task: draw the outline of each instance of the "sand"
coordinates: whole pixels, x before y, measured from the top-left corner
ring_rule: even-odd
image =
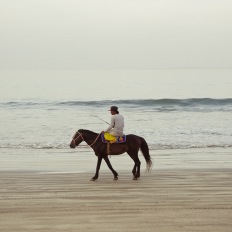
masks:
[[[115,167],[119,174],[119,180],[113,182],[113,177],[107,169],[103,168],[97,181],[93,182],[89,180],[93,175],[95,166],[92,167],[92,172],[88,171],[83,173],[69,173],[41,172],[23,169],[5,170],[1,169],[0,176],[0,232],[21,231],[92,231],[131,231],[136,232],[153,231],[162,232],[199,231],[232,232],[232,169],[228,165],[232,160],[230,153],[206,152],[202,150],[190,155],[181,155],[177,152],[169,155],[161,154],[156,156],[153,171],[149,173],[142,172],[141,178],[137,181],[133,181],[130,171],[123,168]],[[115,164],[121,163],[119,158]],[[205,157],[205,163],[201,157]],[[178,159],[181,160],[178,166]],[[28,166],[34,165],[31,162]]]

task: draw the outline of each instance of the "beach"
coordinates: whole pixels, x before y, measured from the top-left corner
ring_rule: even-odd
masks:
[[[37,160],[32,158],[25,162],[25,156],[29,157],[28,151],[14,151],[14,161],[4,158],[4,151],[2,157],[0,179],[1,188],[0,193],[0,230],[5,232],[16,231],[157,231],[161,232],[166,231],[170,232],[187,231],[219,231],[227,232],[231,231],[232,221],[232,181],[231,166],[232,162],[231,147],[227,149],[210,149],[151,151],[151,155],[153,159],[153,169],[150,173],[145,172],[145,160],[140,157],[142,163],[141,178],[137,181],[132,180],[131,168],[134,163],[125,155],[110,158],[112,164],[119,173],[119,179],[115,182],[111,173],[103,162],[98,181],[90,181],[95,171],[96,159],[93,155],[91,160],[87,149],[82,155],[61,152],[60,156],[53,156],[54,151],[47,150],[42,158],[42,152],[34,151],[40,158],[39,166]],[[20,159],[24,166],[18,166]],[[63,165],[62,171],[58,172],[59,168]],[[86,160],[92,161],[86,164]]]

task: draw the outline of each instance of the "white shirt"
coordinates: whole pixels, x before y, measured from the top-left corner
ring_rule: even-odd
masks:
[[[124,122],[124,118],[123,116],[119,114],[114,114],[116,115],[112,115],[111,120],[110,126],[105,130],[105,132],[109,132],[111,135],[118,136],[122,136],[123,134]]]

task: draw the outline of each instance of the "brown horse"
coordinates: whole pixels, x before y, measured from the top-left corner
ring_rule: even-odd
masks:
[[[112,172],[114,176],[114,180],[118,180],[118,174],[113,168],[109,160],[108,156],[110,150],[110,155],[119,155],[127,152],[129,156],[133,159],[135,164],[132,171],[134,178],[132,179],[137,180],[140,176],[140,167],[141,163],[138,157],[138,152],[140,148],[146,161],[148,172],[152,166],[152,162],[151,158],[149,154],[149,149],[147,143],[144,138],[140,137],[136,135],[130,134],[126,136],[126,142],[122,143],[107,144],[102,142],[101,135],[94,132],[88,130],[80,129],[75,133],[69,147],[73,148],[77,147],[80,143],[84,141],[94,150],[95,154],[98,158],[97,166],[96,168],[96,172],[94,176],[91,180],[95,180],[98,179],[101,163],[103,158],[104,159],[109,168]]]

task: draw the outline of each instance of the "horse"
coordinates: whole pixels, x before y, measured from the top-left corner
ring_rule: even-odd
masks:
[[[92,131],[84,129],[79,129],[74,135],[70,144],[70,148],[76,148],[80,143],[84,141],[93,149],[95,154],[98,158],[95,175],[90,179],[93,181],[97,180],[99,176],[99,172],[102,160],[103,158],[107,165],[112,172],[114,176],[114,180],[118,180],[118,174],[113,168],[109,160],[108,155],[118,155],[122,154],[126,152],[132,158],[134,162],[134,166],[132,171],[133,175],[133,180],[137,180],[140,176],[140,167],[141,163],[139,159],[138,154],[139,150],[141,150],[146,162],[147,167],[147,171],[150,171],[152,167],[152,160],[149,153],[149,148],[147,143],[144,138],[133,134],[126,135],[126,141],[122,143],[102,143],[101,133],[96,133]]]

